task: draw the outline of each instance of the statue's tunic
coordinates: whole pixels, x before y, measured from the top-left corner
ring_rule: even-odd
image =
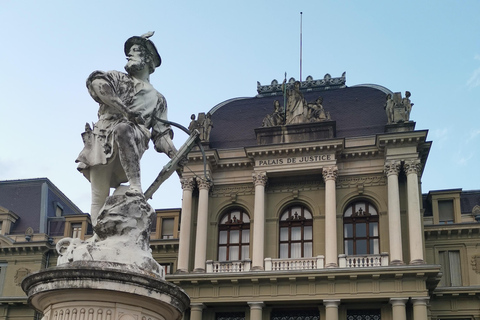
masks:
[[[118,123],[127,123],[133,128],[135,143],[138,149],[139,158],[148,148],[149,139],[152,139],[157,150],[169,154],[169,145],[174,146],[163,140],[170,140],[172,132],[169,126],[159,120],[167,120],[167,105],[164,96],[157,91],[147,82],[140,81],[124,73],[116,71],[95,71],[87,78],[87,87],[93,99],[100,104],[98,114],[99,120],[94,125],[93,130],[86,129],[82,136],[84,143],[84,147],[75,162],[79,162],[78,170],[82,172],[89,181],[90,179],[90,167],[98,165],[115,165],[113,172],[118,173],[111,176],[110,187],[116,187],[121,183],[128,181],[124,171],[118,160],[117,148],[113,132]],[[92,82],[97,79],[104,80],[129,110],[140,113],[145,123],[141,125],[131,122],[117,109],[103,103],[91,87]]]
[[[303,94],[299,91],[292,89],[288,91],[287,114],[286,124],[295,124],[304,122],[305,115],[305,111],[306,103],[304,99]]]

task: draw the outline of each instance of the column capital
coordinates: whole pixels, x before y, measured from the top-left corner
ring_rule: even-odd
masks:
[[[390,160],[385,163],[384,168],[385,175],[389,176],[392,175],[396,175],[398,176],[400,169],[400,165],[401,165],[400,161]]]
[[[338,170],[337,166],[333,166],[329,167],[323,167],[322,172],[324,181],[333,180],[335,181],[337,177],[337,174]]]
[[[339,300],[323,300],[323,304],[328,308],[329,307],[338,307],[341,301],[341,300],[337,299]]]
[[[191,303],[190,306],[191,310],[201,311],[201,310],[205,309],[205,305],[202,303]]]
[[[420,172],[422,168],[422,166],[419,159],[414,159],[412,160],[406,160],[404,164],[404,170],[405,174],[414,174],[418,175]]]
[[[405,305],[408,300],[408,298],[392,298],[388,301],[394,306],[405,306]]]
[[[192,191],[195,185],[195,182],[193,177],[189,177],[191,178],[182,178],[180,179],[181,187],[184,190]]]
[[[211,182],[205,179],[196,177],[197,184],[199,189],[204,189],[209,190],[212,184]]]
[[[428,297],[411,297],[412,304],[415,306],[419,306],[423,305],[426,306],[430,298]]]
[[[252,175],[254,184],[255,186],[260,185],[265,186],[267,182],[268,178],[266,172],[254,172]]]
[[[250,307],[250,309],[261,309],[266,305],[262,302],[247,302],[247,303]]]

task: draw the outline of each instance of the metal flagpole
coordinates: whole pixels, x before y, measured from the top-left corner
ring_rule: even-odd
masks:
[[[300,82],[302,82],[302,22],[303,12],[300,12]]]

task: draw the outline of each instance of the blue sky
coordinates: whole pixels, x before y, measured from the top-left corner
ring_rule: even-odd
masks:
[[[346,70],[348,86],[369,83],[382,85],[395,92],[411,91],[414,105],[411,117],[416,123],[416,129],[429,129],[428,138],[433,144],[423,177],[423,192],[447,188],[480,189],[479,151],[480,139],[480,1],[234,1],[144,1],[136,3],[124,1],[16,1],[0,0],[1,59],[4,63],[0,80],[0,180],[47,177],[83,210],[89,212],[89,182],[76,171],[75,159],[82,147],[81,134],[86,122],[96,121],[97,104],[89,97],[84,81],[93,70],[122,70],[125,63],[123,44],[128,37],[154,30],[153,39],[164,61],[151,78],[152,84],[167,97],[170,120],[187,125],[191,113],[206,112],[222,101],[236,97],[255,96],[257,81],[267,85],[274,79],[282,80],[283,76],[299,78],[299,42],[300,12],[303,12],[303,78],[310,74],[316,80],[328,73],[337,78]],[[154,208],[181,207],[181,187],[175,175],[159,189],[151,203]],[[144,189],[153,180],[168,159],[151,149],[144,155],[142,171]],[[174,141],[179,146],[187,137],[178,130]]]

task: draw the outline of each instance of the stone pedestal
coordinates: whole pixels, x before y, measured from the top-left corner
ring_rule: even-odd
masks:
[[[131,266],[118,263],[94,261],[77,261],[62,266],[44,270],[26,277],[22,283],[23,290],[27,293],[29,302],[32,306],[44,315],[43,320],[180,320],[185,309],[189,307],[190,299],[183,290],[153,274],[135,270]]]

